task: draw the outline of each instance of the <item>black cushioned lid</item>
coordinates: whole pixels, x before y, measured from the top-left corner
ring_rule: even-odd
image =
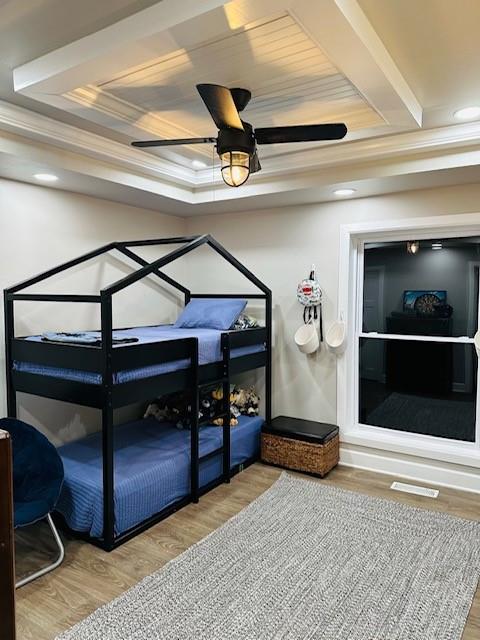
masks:
[[[285,416],[278,416],[272,420],[270,424],[263,427],[262,431],[269,434],[320,444],[327,442],[339,433],[339,428],[335,425],[306,420]]]

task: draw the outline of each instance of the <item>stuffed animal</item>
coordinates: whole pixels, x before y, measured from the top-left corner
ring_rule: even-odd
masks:
[[[245,389],[234,386],[230,392],[230,423],[232,427],[238,424],[238,415],[256,416],[259,412],[259,399],[254,387]],[[221,387],[212,391],[212,397],[214,401],[220,403],[223,398],[223,392]],[[222,419],[213,420],[213,424],[220,426],[223,424]]]
[[[191,423],[191,403],[189,394],[181,393],[176,393],[163,396],[149,404],[144,415],[144,419],[152,416],[161,422],[172,422],[180,429],[189,428]],[[199,419],[202,419],[202,413],[199,411]]]
[[[241,330],[253,328],[256,328],[260,326],[258,320],[252,316],[242,313],[234,324],[233,327],[234,330]]]
[[[191,401],[190,394],[184,393],[176,393],[161,397],[149,404],[144,415],[144,419],[152,416],[161,422],[172,422],[180,429],[189,429],[191,424]],[[253,386],[247,389],[232,386],[230,393],[230,427],[238,425],[238,415],[258,416],[259,406],[259,399]],[[199,420],[209,420],[212,425],[223,426],[223,418],[214,417],[223,412],[223,390],[221,386],[202,394],[200,398],[199,415]]]
[[[217,387],[211,391],[212,405],[212,411],[211,415],[213,416],[217,415],[222,412],[223,406],[223,387]],[[230,393],[230,426],[232,427],[238,425],[238,416],[232,409],[232,393]],[[216,426],[223,426],[223,418],[212,418],[212,424]]]
[[[151,417],[151,416],[155,418],[160,422],[168,421],[169,417],[167,408],[163,404],[160,399],[154,401],[148,405],[143,417],[145,419]]]
[[[250,416],[256,416],[259,412],[259,398],[253,386],[252,387],[245,389],[234,387],[231,397],[231,402],[238,414]]]

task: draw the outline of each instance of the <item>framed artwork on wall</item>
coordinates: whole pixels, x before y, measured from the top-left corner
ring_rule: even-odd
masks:
[[[434,314],[436,305],[445,305],[447,300],[447,290],[405,290],[403,298],[403,308],[405,312],[415,312],[426,315]]]

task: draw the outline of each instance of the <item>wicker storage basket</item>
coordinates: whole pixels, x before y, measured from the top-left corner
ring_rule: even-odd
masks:
[[[295,423],[295,432],[286,431],[285,425],[289,419],[282,417],[272,420],[272,426],[263,432],[261,438],[261,458],[263,462],[293,470],[314,474],[322,477],[338,464],[339,457],[339,441],[338,428],[332,425],[325,425],[292,419]],[[317,437],[311,433],[305,434],[298,430],[301,422],[310,425],[317,425],[322,430],[322,434]],[[275,433],[275,424],[277,420],[282,420],[279,426],[284,428],[279,429],[280,433]],[[330,427],[330,433],[326,432],[326,428]]]

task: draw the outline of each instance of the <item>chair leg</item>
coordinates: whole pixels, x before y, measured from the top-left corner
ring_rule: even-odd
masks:
[[[58,532],[54,524],[50,514],[47,514],[46,519],[49,525],[58,548],[59,554],[55,562],[28,576],[24,578],[16,583],[16,588],[19,588],[54,570],[63,562],[65,554],[64,547]]]

